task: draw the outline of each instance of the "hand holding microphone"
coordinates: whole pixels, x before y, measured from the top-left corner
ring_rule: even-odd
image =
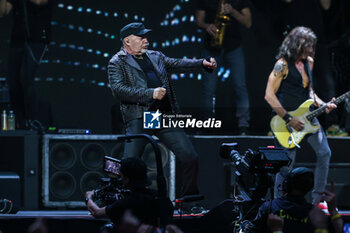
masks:
[[[207,72],[211,73],[217,66],[217,64],[215,58],[211,57],[210,58],[209,56],[204,59],[206,60],[203,60],[203,65]]]
[[[162,100],[166,93],[166,89],[162,87],[158,87],[154,89],[153,95],[153,99],[160,100]]]

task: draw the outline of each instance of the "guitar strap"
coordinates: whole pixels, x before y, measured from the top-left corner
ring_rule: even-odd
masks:
[[[309,86],[310,84],[313,90],[313,83],[312,72],[310,68],[309,63],[307,59],[305,59],[304,61],[303,59],[304,67],[304,68],[309,78]],[[316,102],[315,92],[313,92],[314,102]]]
[[[305,60],[303,60],[304,65],[305,69],[306,72],[309,78],[309,86],[310,84],[313,89],[312,83],[313,85],[312,72],[311,70],[308,62],[306,58]]]

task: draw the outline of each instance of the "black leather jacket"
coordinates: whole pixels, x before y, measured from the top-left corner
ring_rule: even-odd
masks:
[[[154,88],[148,88],[145,74],[136,61],[123,48],[116,54],[115,54],[109,62],[108,69],[108,74],[109,82],[113,95],[121,99],[121,110],[124,122],[126,122],[138,118],[142,118],[144,111],[147,111],[149,106],[153,100],[153,94]],[[202,64],[204,59],[178,59],[166,57],[163,53],[156,51],[148,50],[146,54],[153,64],[155,71],[161,82],[166,89],[166,93],[168,96],[172,113],[178,113],[180,109],[177,102],[174,88],[172,84],[170,75],[174,73],[195,73],[205,71],[205,70]]]

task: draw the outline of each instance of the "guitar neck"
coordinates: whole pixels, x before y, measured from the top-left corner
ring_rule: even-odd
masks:
[[[307,116],[306,118],[310,121],[314,118],[324,113],[327,107],[326,105],[324,106],[323,106],[313,111],[308,115]],[[337,105],[343,101],[348,97],[350,96],[350,91],[347,92],[337,98],[333,101],[331,102]]]

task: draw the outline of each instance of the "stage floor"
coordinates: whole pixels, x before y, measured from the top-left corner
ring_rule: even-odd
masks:
[[[15,214],[0,214],[0,232],[5,233],[27,233],[29,226],[38,218],[42,218],[47,228],[49,233],[75,233],[79,232],[90,233],[98,233],[103,226],[109,222],[108,219],[96,219],[91,216],[88,211],[77,211],[72,210],[68,211],[19,211]],[[180,227],[185,233],[200,233],[200,228],[202,227],[203,223],[201,219],[202,215],[185,215],[181,217],[177,215],[174,219],[173,223]],[[343,218],[347,229],[350,221],[350,211],[339,211]],[[344,232],[348,233],[349,231]]]

